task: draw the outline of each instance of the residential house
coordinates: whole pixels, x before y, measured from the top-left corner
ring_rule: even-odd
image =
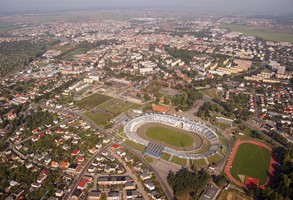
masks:
[[[120,198],[120,195],[119,191],[109,191],[108,194],[107,200],[119,200],[123,198]]]
[[[146,180],[144,184],[147,188],[147,189],[151,191],[155,189],[155,187],[154,183],[150,180]]]

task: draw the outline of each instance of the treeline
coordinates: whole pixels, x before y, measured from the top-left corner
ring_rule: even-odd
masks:
[[[35,103],[36,101],[36,103],[40,101],[40,100],[47,99],[51,98],[58,94],[60,94],[67,88],[79,79],[75,78],[74,78],[64,83],[60,86],[54,89],[53,91],[45,93],[43,96],[36,96],[34,100]]]
[[[197,199],[202,191],[204,190],[207,184],[209,179],[209,175],[204,171],[197,172],[195,171],[190,170],[186,168],[183,168],[176,172],[176,173],[172,171],[169,171],[167,178],[167,180],[168,184],[172,187],[174,195],[178,197],[182,196],[188,194],[192,197],[190,199],[196,198]]]
[[[286,147],[289,147],[291,143],[289,143],[287,139],[280,134],[275,131],[267,131],[265,130],[262,132],[271,138],[278,142]]]
[[[27,65],[31,62],[36,58],[41,56],[42,54],[46,52],[47,48],[50,44],[45,42],[22,41],[21,41],[18,41],[14,42],[6,42],[0,43],[0,75],[2,76],[8,73],[13,70],[17,67],[21,67],[25,65]]]
[[[277,173],[275,179],[276,180],[272,182],[270,186],[264,189],[263,190],[259,188],[254,191],[254,195],[257,200],[269,199],[272,200],[288,200],[293,199],[293,165],[292,161],[293,155],[293,148],[292,144],[288,150],[280,147],[274,149],[274,153],[277,157],[277,159],[279,162],[280,166],[273,166],[277,168]]]

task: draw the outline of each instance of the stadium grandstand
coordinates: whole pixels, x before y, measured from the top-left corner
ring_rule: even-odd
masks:
[[[141,144],[147,147],[150,143],[149,141],[140,137],[137,133],[138,128],[143,125],[147,123],[161,123],[170,126],[183,129],[192,133],[197,134],[205,138],[210,142],[210,146],[208,150],[202,153],[196,153],[195,150],[189,151],[180,151],[173,149],[169,147],[164,147],[162,151],[177,156],[181,158],[190,159],[200,159],[214,155],[218,151],[221,146],[221,143],[218,135],[211,129],[205,125],[199,122],[195,122],[184,118],[170,115],[162,114],[146,114],[141,116],[140,116],[129,121],[124,127],[124,131],[128,138],[133,141],[137,143]]]

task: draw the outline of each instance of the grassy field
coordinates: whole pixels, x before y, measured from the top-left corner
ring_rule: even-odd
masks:
[[[161,157],[163,159],[169,161],[169,158],[172,156],[169,154],[164,152]]]
[[[193,161],[192,159],[190,163],[196,166],[197,167],[204,166],[208,165],[207,164],[204,159],[194,159]]]
[[[13,30],[18,28],[22,26],[20,24],[16,24],[2,21],[0,21],[0,33],[3,32]]]
[[[139,105],[125,101],[118,99],[117,99],[100,94],[94,94],[84,98],[76,103],[76,105],[86,109],[92,109],[96,108],[96,110],[92,110],[86,113],[86,115],[98,125],[101,126],[105,126],[108,124],[110,124],[110,120],[114,117],[125,111],[129,109],[135,109],[139,107]],[[120,131],[123,131],[123,127],[121,127]]]
[[[186,159],[181,158],[174,156],[171,161],[172,162],[173,162],[182,166],[185,166],[186,164]]]
[[[76,105],[81,107],[84,108],[94,108],[103,103],[113,98],[104,95],[98,94],[93,94],[93,95],[86,97],[81,100],[77,102],[76,101]]]
[[[256,36],[266,40],[269,40],[279,42],[289,42],[293,43],[293,31],[288,29],[289,30],[282,30],[274,28],[262,27],[257,27],[249,26],[234,24],[223,24],[222,27],[227,28],[228,28],[232,31],[235,31],[243,33],[244,36]]]
[[[178,147],[188,147],[192,145],[193,143],[193,138],[190,136],[184,133],[167,128],[163,127],[151,127],[146,130],[146,136],[152,139],[165,143]]]
[[[145,150],[145,146],[142,145],[134,142],[130,140],[126,140],[124,143],[129,146],[139,151],[144,151]]]
[[[209,89],[205,90],[202,90],[199,92],[203,93],[203,94],[208,96],[213,99],[221,99],[221,92],[216,89]]]
[[[153,158],[151,157],[147,157],[146,160],[148,163],[152,163],[153,162]]]
[[[97,112],[91,111],[92,112],[87,112],[86,115],[87,116],[98,125],[101,126],[105,125],[109,123],[110,119],[112,119],[113,116],[109,114]]]
[[[231,127],[229,124],[221,123],[217,122],[216,124],[220,129],[225,130]]]
[[[134,109],[139,107],[139,105],[125,101],[118,99],[113,98],[113,99],[110,100],[103,103],[98,106],[99,109],[107,111],[113,113],[115,115],[117,115],[131,108]]]
[[[268,176],[269,167],[270,165],[271,153],[266,149],[253,144],[246,143],[239,146],[232,164],[230,171],[234,178],[242,182],[238,175],[243,175],[259,179],[259,184],[261,185],[267,182]]]
[[[214,155],[207,158],[210,164],[214,163],[212,162],[217,163],[218,162],[223,158],[218,154],[217,153],[215,154]]]

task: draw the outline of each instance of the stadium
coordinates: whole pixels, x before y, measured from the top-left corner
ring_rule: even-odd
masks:
[[[217,153],[220,149],[222,145],[218,135],[211,129],[203,124],[203,123],[191,121],[191,120],[180,117],[163,114],[147,114],[135,118],[129,121],[124,127],[124,131],[127,137],[134,142],[146,146],[145,152],[153,156],[160,157],[163,152],[176,156],[180,158],[189,159],[202,159],[213,155]],[[181,145],[183,146],[176,145],[166,142],[154,139],[154,140],[146,136],[146,130],[153,127],[161,127],[167,130],[179,132],[182,132],[182,136],[189,137],[191,141],[186,141],[188,146]],[[159,131],[156,133],[159,139],[161,134],[165,133]]]

